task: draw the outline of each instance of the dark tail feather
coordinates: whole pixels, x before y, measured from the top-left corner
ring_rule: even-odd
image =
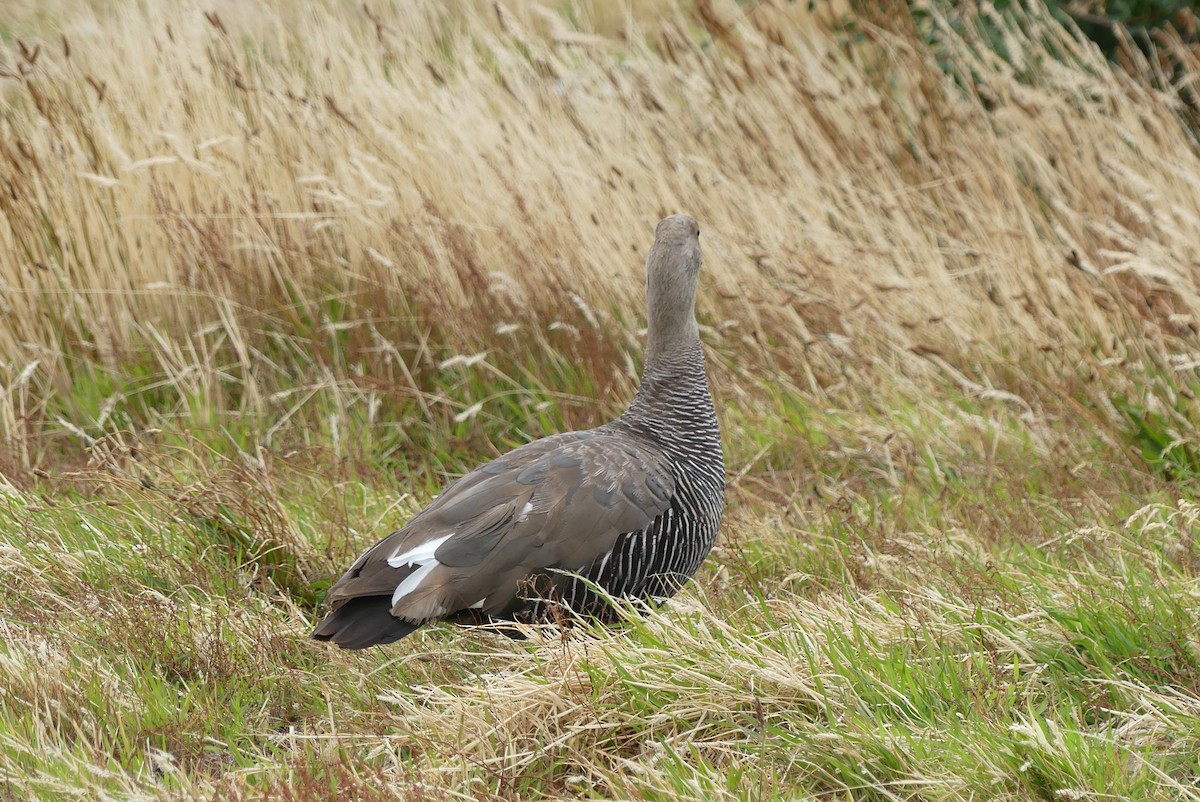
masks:
[[[420,626],[390,614],[391,597],[386,595],[352,598],[327,616],[321,624],[312,632],[311,637],[317,640],[331,641],[344,649],[363,649],[371,646],[392,643],[410,634]]]

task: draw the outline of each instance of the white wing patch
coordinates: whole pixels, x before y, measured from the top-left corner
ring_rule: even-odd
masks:
[[[456,533],[452,533],[421,544],[402,554],[394,555],[387,559],[388,564],[394,568],[400,568],[411,565],[423,566],[431,561],[435,561],[435,552],[443,543]]]
[[[468,609],[482,609],[486,601],[486,598],[483,598],[470,605]]]
[[[388,558],[387,563],[394,568],[400,568],[417,565],[417,569],[404,578],[397,587],[392,597],[393,607],[405,596],[416,590],[424,579],[440,564],[434,556],[438,547],[455,534],[452,532],[444,536],[425,542],[403,553]]]
[[[533,509],[533,505],[531,501],[525,503],[522,509],[516,518],[516,522],[519,523],[523,522],[527,519],[529,514]]]
[[[407,576],[397,587],[392,597],[392,605],[394,606],[398,603],[400,599],[416,590],[420,584],[430,572],[440,565],[436,560],[432,560],[422,565],[416,570]]]

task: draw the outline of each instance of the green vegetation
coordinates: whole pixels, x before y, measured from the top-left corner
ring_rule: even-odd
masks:
[[[966,800],[1200,799],[1200,450],[1196,422],[1200,152],[1188,132],[1186,98],[1132,64],[1114,65],[1040,8],[896,3],[853,10],[779,2],[418,4],[244,3],[202,12],[164,4],[56,2],[12,6],[0,42],[0,799],[693,799]],[[637,383],[643,259],[658,217],[687,210],[703,223],[701,318],[729,462],[729,508],[720,541],[693,584],[669,604],[610,629],[528,629],[528,640],[436,625],[390,647],[352,655],[306,639],[328,587],[359,550],[403,522],[455,475],[498,452],[548,433],[593,425],[621,410]],[[1182,40],[1170,60],[1179,93],[1200,73]]]

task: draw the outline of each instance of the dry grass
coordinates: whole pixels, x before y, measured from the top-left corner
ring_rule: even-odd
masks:
[[[600,798],[1057,799],[1199,798],[1200,710],[1196,528],[1200,154],[1155,63],[1119,73],[1037,10],[908,13],[905,3],[811,17],[804,3],[388,3],[56,3],[6,4],[0,47],[0,798]],[[302,639],[329,582],[352,554],[412,512],[451,474],[498,450],[554,430],[591,425],[622,406],[638,374],[642,258],[656,219],[680,210],[701,220],[706,261],[700,309],[730,457],[731,507],[722,540],[695,585],[675,604],[612,633],[539,634],[525,644],[443,627],[364,657],[337,653]],[[1196,56],[1175,43],[1177,84],[1196,79]]]
[[[55,426],[57,412],[83,428],[132,406],[138,418],[201,401],[220,417],[228,411],[280,420],[313,388],[344,407],[369,392],[429,394],[426,368],[448,355],[490,350],[511,355],[580,348],[602,386],[615,380],[593,339],[636,353],[636,340],[618,334],[639,308],[641,259],[651,225],[663,213],[686,208],[704,222],[708,281],[701,310],[725,375],[744,383],[730,363],[782,371],[813,397],[902,376],[922,384],[941,374],[1024,394],[1015,371],[1085,371],[1095,361],[1188,352],[1199,306],[1192,246],[1199,219],[1195,148],[1173,114],[1174,101],[1123,78],[1060,31],[1033,21],[1039,45],[1011,21],[1009,65],[974,41],[943,33],[938,49],[960,80],[943,72],[910,25],[862,20],[856,35],[824,33],[797,4],[759,4],[750,11],[718,1],[640,9],[634,16],[584,7],[572,12],[582,31],[536,3],[419,8],[234,3],[200,8],[72,5],[13,17],[5,56],[0,279],[5,304],[3,430],[32,465],[29,438]],[[90,405],[69,398],[81,373],[112,393]],[[616,389],[628,390],[631,367],[624,366]]]

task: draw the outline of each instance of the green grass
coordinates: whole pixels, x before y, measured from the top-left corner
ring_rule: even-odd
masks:
[[[501,449],[620,408],[620,397],[605,397],[598,411],[577,400],[601,394],[592,372],[552,349],[543,364],[444,358],[420,377],[428,418],[411,395],[396,400],[413,420],[394,421],[320,383],[287,419],[218,417],[202,405],[160,416],[160,427],[132,430],[102,400],[119,391],[100,372],[79,378],[77,402],[91,410],[60,432],[59,459],[37,474],[15,469],[0,503],[0,762],[13,798],[241,798],[245,799],[582,797],[651,799],[816,797],[836,799],[1197,799],[1200,749],[1200,587],[1196,535],[1200,506],[1186,462],[1164,471],[1160,429],[1186,424],[1185,411],[1095,418],[1090,395],[1041,399],[1037,416],[1003,396],[963,392],[947,382],[918,397],[880,377],[870,397],[852,388],[817,399],[781,376],[758,384],[717,381],[730,472],[730,503],[722,538],[694,584],[668,606],[611,630],[538,631],[521,643],[493,633],[434,626],[393,647],[352,655],[307,640],[327,588],[358,551],[404,521],[456,473]]]
[[[333,789],[369,798],[426,793],[428,798],[556,796],[756,799],[807,794],[852,799],[1196,799],[1200,688],[1199,593],[1195,536],[1200,507],[1115,462],[1124,480],[1084,485],[1033,446],[1041,433],[1016,416],[961,396],[896,406],[890,415],[812,410],[777,389],[765,405],[725,410],[735,482],[724,538],[692,587],[669,606],[612,630],[583,629],[564,639],[548,629],[521,643],[487,632],[433,626],[395,647],[348,655],[305,639],[325,588],[358,549],[401,522],[429,496],[367,462],[351,470],[327,452],[225,456],[202,448],[109,452],[99,466],[39,479],[0,504],[3,631],[0,760],[16,797],[71,798],[78,793],[133,797],[321,798]],[[889,472],[882,454],[861,456],[864,425],[893,429]],[[956,417],[975,428],[978,438],[945,436]]]

